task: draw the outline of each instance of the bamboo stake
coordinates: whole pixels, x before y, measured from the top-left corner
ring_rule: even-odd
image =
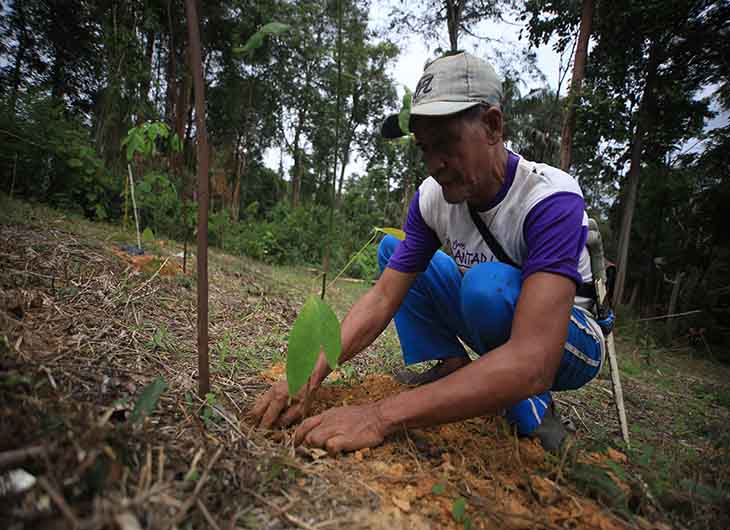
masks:
[[[134,187],[134,183],[132,173],[131,164],[128,164],[128,172],[129,176],[130,188],[131,195],[135,220],[137,240],[137,247],[141,250],[142,248],[140,234],[138,214],[136,204]]]
[[[593,276],[599,301],[603,302],[606,298],[606,278],[603,247],[601,235],[595,220],[589,218],[589,232],[587,243],[590,255]],[[609,358],[609,365],[612,383],[613,395],[619,419],[623,439],[627,446],[630,447],[628,425],[619,370],[613,334],[611,331],[605,338],[607,354]]]

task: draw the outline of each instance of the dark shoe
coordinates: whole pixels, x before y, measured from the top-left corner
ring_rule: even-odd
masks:
[[[470,362],[470,358],[463,358],[459,357],[442,360],[429,369],[421,373],[415,372],[407,368],[402,368],[394,371],[393,375],[394,379],[404,385],[413,386],[418,386],[430,383],[446,376]]]
[[[533,437],[537,437],[545,450],[554,454],[558,454],[569,435],[567,430],[560,417],[554,410],[553,403],[546,411],[541,424],[528,436]]]

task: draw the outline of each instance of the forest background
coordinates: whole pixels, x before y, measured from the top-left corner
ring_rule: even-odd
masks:
[[[320,267],[327,237],[331,239],[330,269],[337,270],[368,240],[374,226],[401,226],[412,193],[427,174],[411,141],[385,142],[378,135],[383,117],[401,107],[391,68],[410,39],[426,42],[434,57],[449,50],[474,48],[495,64],[503,81],[508,147],[529,159],[561,166],[561,132],[568,110],[575,111],[570,172],[581,183],[590,215],[600,222],[609,258],[615,256],[621,272],[614,299],[625,317],[639,318],[695,311],[669,326],[655,325],[655,339],[690,338],[711,355],[730,360],[730,236],[722,217],[730,196],[730,177],[725,155],[730,149],[730,60],[730,1],[686,1],[613,2],[568,0],[380,2],[343,0],[341,97],[337,106],[337,3],[333,1],[223,1],[199,2],[210,155],[210,242],[221,249],[273,263]],[[184,6],[181,0],[29,0],[0,3],[0,190],[12,196],[46,203],[94,219],[133,224],[128,175],[132,175],[141,228],[182,242],[193,240],[197,211],[194,95]],[[587,4],[591,9],[590,41],[580,93],[565,90]],[[552,42],[562,64],[557,88],[551,88],[536,66],[535,47]],[[486,25],[508,21],[522,39],[515,44],[487,38],[481,32]],[[371,279],[377,271],[373,245],[348,270],[351,275]],[[252,51],[244,48],[251,36],[271,21],[283,25]],[[368,19],[375,9],[386,22],[377,28]],[[329,208],[334,208],[336,230],[328,235]],[[525,78],[543,86],[526,90]],[[341,138],[334,139],[338,114]]]

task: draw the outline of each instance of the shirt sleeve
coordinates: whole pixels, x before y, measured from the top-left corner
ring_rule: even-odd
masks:
[[[585,222],[585,203],[580,195],[569,192],[559,192],[544,199],[535,205],[527,215],[524,225],[524,237],[527,247],[527,258],[523,264],[522,273],[523,280],[535,272],[549,272],[562,275],[572,279],[579,287],[583,281],[578,269],[580,257],[586,243],[588,228]]]
[[[408,273],[425,271],[432,257],[442,244],[435,231],[428,226],[421,215],[419,203],[420,191],[417,191],[410,204],[406,220],[403,228],[406,235],[405,240],[401,241],[390,258],[387,266],[401,272]]]

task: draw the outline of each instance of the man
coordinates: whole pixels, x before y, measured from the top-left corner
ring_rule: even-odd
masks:
[[[406,240],[385,237],[378,250],[382,274],[376,284],[353,306],[342,325],[342,363],[372,343],[394,317],[406,365],[433,359],[441,362],[417,381],[418,387],[368,405],[333,408],[300,424],[295,434],[295,442],[320,447],[334,453],[379,445],[386,436],[400,429],[445,423],[502,411],[521,435],[538,436],[547,450],[557,451],[566,432],[550,411],[551,390],[577,389],[598,375],[604,355],[602,332],[590,313],[590,260],[586,249],[587,223],[582,194],[574,179],[557,169],[525,160],[505,148],[503,141],[503,116],[500,109],[501,85],[491,65],[465,52],[437,59],[427,66],[415,90],[410,125],[431,177],[423,182],[412,201],[405,225]],[[303,416],[301,400],[289,405],[285,382],[278,383],[259,399],[252,412],[263,427],[289,425]],[[311,379],[316,388],[330,372],[322,354]],[[384,122],[383,135],[390,138],[402,135],[395,115]],[[471,362],[462,344],[467,345],[481,357]],[[442,243],[450,246],[454,259],[438,250]]]

